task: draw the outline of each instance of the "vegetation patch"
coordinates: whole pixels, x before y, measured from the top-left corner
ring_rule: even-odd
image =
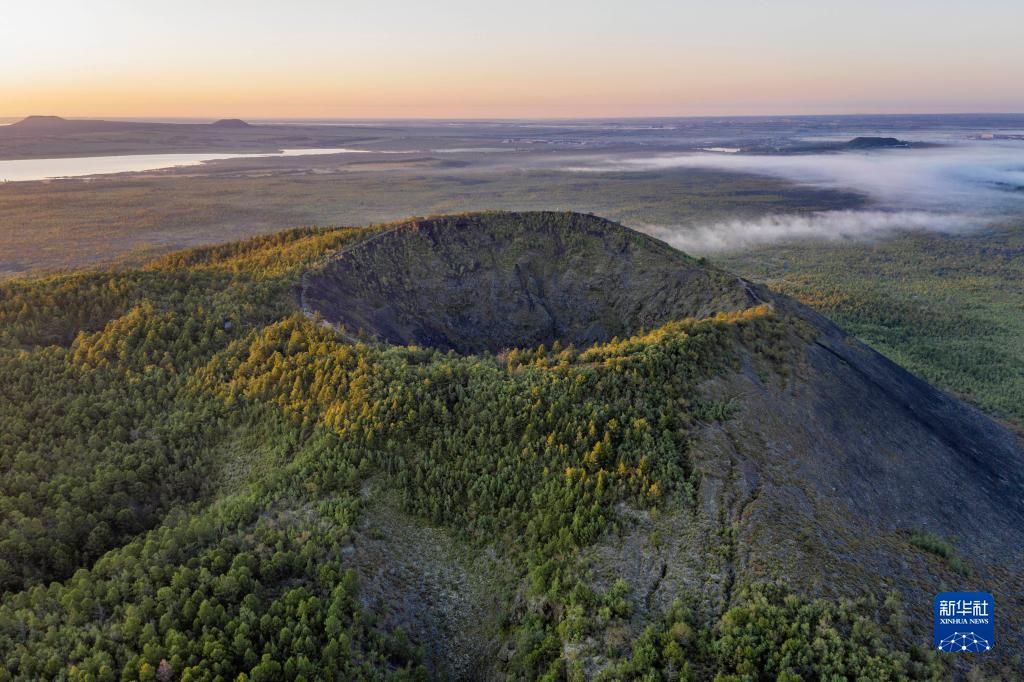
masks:
[[[375,679],[477,674],[515,679],[707,679],[749,679],[766,670],[780,679],[865,675],[876,678],[936,678],[935,660],[906,646],[905,633],[891,630],[888,610],[822,601],[765,587],[738,594],[711,619],[682,587],[672,607],[634,596],[639,587],[620,577],[599,585],[581,557],[622,523],[619,508],[652,515],[670,511],[681,525],[695,515],[700,478],[693,461],[698,430],[736,415],[735,403],[702,397],[699,387],[712,377],[741,371],[744,355],[781,363],[806,330],[768,302],[725,309],[750,293],[720,288],[696,306],[713,314],[668,319],[582,346],[559,341],[500,352],[456,353],[431,347],[355,342],[296,309],[294,295],[303,275],[368,233],[351,230],[296,230],[279,236],[168,257],[138,270],[9,282],[0,288],[0,432],[0,658],[10,679]],[[453,631],[446,650],[433,644],[422,621],[425,612]],[[561,235],[581,217],[527,216]],[[94,309],[73,312],[83,287],[105,297]],[[710,270],[707,282],[738,282]]]
[[[944,559],[953,570],[959,572],[964,572],[966,569],[964,564],[957,554],[955,548],[949,543],[941,537],[926,531],[914,531],[910,536],[909,543],[916,547]]]

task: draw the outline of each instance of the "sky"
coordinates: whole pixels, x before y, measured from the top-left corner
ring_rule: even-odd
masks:
[[[429,118],[596,117],[777,114],[1024,112],[1024,0],[828,0],[605,1],[367,0],[314,1],[154,0],[51,0],[45,3],[13,0],[0,11],[0,117],[50,114],[74,117]]]

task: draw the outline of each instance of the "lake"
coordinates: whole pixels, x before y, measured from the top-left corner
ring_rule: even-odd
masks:
[[[37,159],[0,160],[0,182],[11,181],[34,181],[58,178],[69,178],[108,174],[149,171],[168,168],[199,165],[210,161],[237,158],[280,157],[293,156],[362,153],[372,153],[368,150],[346,148],[320,148],[316,149],[285,149],[278,152],[264,153],[177,153]]]

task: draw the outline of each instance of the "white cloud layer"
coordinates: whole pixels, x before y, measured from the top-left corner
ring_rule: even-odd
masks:
[[[733,220],[698,226],[646,225],[638,228],[684,251],[697,255],[748,248],[776,242],[808,238],[828,240],[845,240],[878,238],[904,230],[929,230],[947,232],[957,232],[977,226],[984,221],[972,216],[933,213],[922,211],[858,211],[851,210],[765,216],[756,220]]]

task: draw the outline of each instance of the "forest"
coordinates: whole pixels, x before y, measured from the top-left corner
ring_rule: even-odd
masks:
[[[698,506],[690,449],[698,426],[729,419],[736,406],[698,395],[700,381],[737,367],[739,347],[752,351],[765,375],[780,372],[800,327],[766,305],[701,319],[680,320],[586,348],[556,345],[472,354],[349,340],[295,310],[294,282],[325,253],[365,238],[373,229],[303,228],[241,242],[171,254],[132,269],[85,272],[0,282],[0,680],[225,680],[426,679],[446,676],[422,645],[368,604],[348,554],[367,509],[366,482],[376,481],[396,497],[402,513],[451,535],[462,546],[492,553],[510,574],[495,597],[505,605],[498,635],[503,648],[479,655],[475,675],[523,679],[689,680],[944,679],[947,667],[934,654],[905,640],[899,595],[879,592],[854,600],[815,599],[774,583],[739,585],[729,607],[711,618],[695,595],[681,592],[672,606],[637,631],[629,584],[622,577],[606,589],[591,582],[581,553],[619,526],[621,506],[654,514]],[[581,646],[600,653],[583,659]]]

